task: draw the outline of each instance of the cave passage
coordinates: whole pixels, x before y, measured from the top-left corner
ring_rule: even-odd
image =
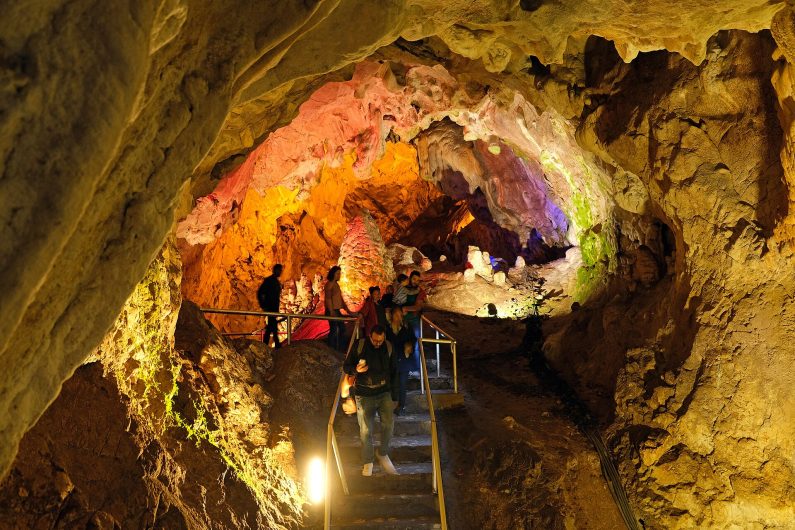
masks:
[[[437,462],[450,496],[448,519],[451,529],[582,528],[594,529],[793,528],[795,519],[795,339],[795,7],[781,0],[668,1],[560,0],[441,2],[170,0],[123,2],[51,0],[4,3],[0,20],[0,501],[0,528],[316,530],[323,525],[322,472],[337,435],[344,464],[326,475],[350,478],[352,495],[331,495],[336,528],[436,528],[444,515],[432,488]],[[337,410],[344,351],[325,344],[326,275],[333,266],[341,266],[340,296],[353,311],[363,307],[371,285],[387,289],[401,273],[419,271],[427,363],[398,372],[411,397],[394,424],[394,462],[403,475],[389,478],[385,459],[368,478],[357,419]],[[289,345],[267,345],[257,291],[276,263],[283,266],[278,304]],[[404,357],[379,354],[383,367],[413,354],[398,347]]]
[[[332,82],[318,88],[301,107],[295,119],[266,138],[220,180],[213,192],[199,198],[193,211],[179,224],[177,232],[183,260],[182,294],[203,306],[257,309],[254,291],[274,263],[284,264],[284,309],[298,314],[321,311],[320,286],[330,266],[343,266],[342,292],[349,306],[358,309],[373,284],[385,289],[398,274],[420,269],[433,287],[429,301],[438,308],[486,316],[490,304],[500,316],[522,317],[539,308],[538,284],[551,281],[544,291],[557,301],[548,310],[558,311],[587,294],[611,262],[611,230],[593,230],[609,212],[596,179],[603,169],[576,145],[563,120],[551,113],[540,114],[517,93],[508,91],[509,108],[496,104],[496,93],[485,86],[470,94],[441,65],[408,67],[392,62],[362,62],[348,81]],[[233,324],[226,317],[212,319],[224,331],[237,332],[255,322]]]

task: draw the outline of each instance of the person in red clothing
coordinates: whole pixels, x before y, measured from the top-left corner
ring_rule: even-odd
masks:
[[[380,287],[376,286],[371,286],[369,290],[370,295],[366,298],[360,311],[362,318],[362,325],[364,329],[364,336],[369,336],[373,327],[377,325],[386,326],[386,322],[385,308],[381,303],[381,294]]]

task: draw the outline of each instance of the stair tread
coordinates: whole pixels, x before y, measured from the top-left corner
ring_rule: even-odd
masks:
[[[433,470],[433,466],[431,462],[413,462],[409,463],[393,463],[400,476],[405,476],[431,474]],[[345,465],[346,475],[351,476],[361,476],[361,472],[362,466],[358,465]],[[376,465],[373,471],[373,477],[391,476],[392,475],[387,475]],[[362,477],[364,480],[370,477]]]
[[[393,416],[395,423],[430,422],[430,415],[426,412],[417,412],[415,413],[410,413]],[[344,419],[340,417],[341,421],[345,421],[353,423],[358,423],[356,414],[352,414],[350,415],[344,415]]]
[[[357,500],[378,501],[390,499],[398,499],[407,501],[411,501],[427,499],[433,499],[437,496],[432,492],[422,493],[417,493],[413,492],[407,493],[396,493],[374,492],[361,492],[357,493],[353,493],[344,497],[346,501],[349,499],[353,501]]]
[[[403,447],[422,447],[431,446],[432,443],[431,436],[427,434],[415,435],[393,436],[390,443],[390,448]],[[345,434],[337,436],[339,447],[349,447],[351,446],[360,447],[361,443],[358,434]],[[377,430],[373,435],[373,439],[377,441],[380,440],[380,434]]]
[[[431,493],[429,488],[427,493],[416,493],[408,491],[402,492],[373,492],[369,491],[356,493],[349,495],[337,495],[334,500],[332,511],[339,518],[359,518],[363,519],[373,517],[413,517],[433,515],[438,515],[437,496]]]
[[[408,522],[431,523],[440,523],[439,515],[426,515],[424,516],[415,516],[403,517],[393,516],[371,517],[347,517],[333,520],[331,525],[338,525],[342,524],[349,525],[355,525],[359,524],[366,525],[376,523],[398,522],[401,523]]]
[[[450,389],[432,389],[432,394],[453,394],[455,393],[453,389],[449,388]],[[407,394],[412,395],[422,394],[420,390],[409,390],[408,389]]]

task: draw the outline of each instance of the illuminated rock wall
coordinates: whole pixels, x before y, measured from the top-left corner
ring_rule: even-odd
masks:
[[[215,241],[192,249],[186,242],[182,242],[183,255],[188,256],[182,290],[184,296],[205,307],[237,308],[259,310],[256,300],[256,290],[263,277],[270,274],[272,264],[281,263],[285,266],[281,280],[285,283],[313,284],[313,294],[318,295],[322,286],[318,278],[324,280],[328,269],[338,261],[348,222],[364,211],[372,212],[376,228],[388,243],[401,235],[440,193],[433,185],[419,179],[415,148],[407,144],[387,142],[384,156],[373,163],[369,180],[359,180],[354,173],[352,156],[344,157],[342,164],[335,168],[325,166],[320,171],[320,181],[302,201],[298,191],[279,186],[267,189],[262,196],[253,189],[248,191],[236,222],[221,232]],[[320,298],[311,296],[298,286],[295,296],[288,291],[283,298],[286,308],[296,312],[313,312]],[[211,315],[210,319],[226,331],[248,331],[261,328],[263,323],[257,319],[229,318]]]
[[[283,435],[278,425],[272,425],[269,416],[274,397],[265,389],[273,362],[270,352],[261,343],[231,344],[209,326],[194,304],[182,301],[179,289],[181,268],[173,243],[169,243],[151,264],[143,281],[137,286],[110,332],[95,353],[107,376],[111,377],[135,426],[133,437],[135,444],[146,450],[146,457],[141,463],[143,480],[150,494],[179,513],[191,528],[237,527],[244,524],[255,525],[264,522],[271,528],[296,528],[301,520],[304,499],[296,469],[291,438]],[[218,487],[207,488],[214,482]]]
[[[787,192],[779,152],[783,134],[775,118],[776,97],[769,82],[774,44],[769,37],[732,32],[711,39],[707,60],[698,67],[677,56],[655,53],[626,66],[615,57],[594,77],[623,92],[596,109],[581,130],[593,147],[637,174],[647,188],[655,211],[669,222],[677,240],[674,270],[669,278],[645,294],[616,296],[616,302],[598,310],[576,313],[551,337],[548,352],[551,360],[606,419],[615,416],[607,433],[634,501],[647,524],[655,528],[790,527],[795,517],[790,499],[795,478],[791,464],[795,426],[791,368],[794,362],[795,310],[790,294],[794,284],[791,249],[778,230],[787,215]]]
[[[286,123],[317,77],[343,69],[402,37],[410,41],[435,36],[460,56],[444,58],[451,69],[464,63],[479,104],[485,82],[509,88],[500,104],[505,120],[473,115],[491,106],[454,102],[461,111],[454,121],[487,144],[496,133],[516,152],[538,158],[578,236],[588,284],[590,271],[616,265],[606,258],[621,251],[610,235],[611,194],[629,211],[659,218],[669,225],[677,244],[672,278],[660,281],[658,299],[626,297],[620,309],[578,314],[585,339],[603,340],[589,356],[573,344],[559,365],[587,397],[586,374],[619,403],[613,441],[640,510],[657,527],[789,525],[792,509],[779,500],[791,498],[791,378],[793,329],[791,227],[791,11],[776,17],[777,60],[768,34],[741,37],[718,29],[759,31],[769,26],[784,2],[694,0],[641,2],[627,10],[625,2],[433,2],[383,4],[370,2],[269,3],[213,2],[50,2],[5,5],[0,20],[2,51],[0,222],[0,287],[4,295],[0,314],[0,468],[6,472],[22,436],[57,395],[63,382],[102,340],[174,225],[194,205],[188,181],[194,168],[203,168],[191,185],[224,215],[197,215],[199,231],[181,233],[207,241],[233,229],[245,206],[248,183],[227,181],[229,192],[210,198],[207,171],[231,156],[245,154],[270,126],[259,123],[256,135],[240,116],[253,105],[283,108],[271,124]],[[357,162],[378,159],[387,113],[378,110],[382,123],[364,120],[354,150]],[[449,95],[446,75],[440,75],[425,92],[415,91],[419,108]],[[514,132],[546,130],[564,140],[541,151]],[[617,167],[615,180],[596,174],[581,147]],[[590,34],[615,42],[616,60],[602,58]],[[318,158],[340,164],[346,153],[314,142]],[[292,175],[314,186],[323,173],[298,165]],[[394,86],[387,72],[370,86],[375,93]],[[617,333],[628,314],[639,335]],[[546,103],[531,112],[516,92]],[[567,167],[566,154],[583,155],[581,169]],[[260,174],[261,192],[274,183],[281,175]],[[282,193],[308,193],[311,186],[287,187]],[[674,52],[637,56],[638,51],[663,50]],[[405,71],[393,77],[402,91]],[[602,361],[611,370],[593,370]],[[704,477],[707,489],[693,487]],[[775,74],[776,95],[768,81]]]

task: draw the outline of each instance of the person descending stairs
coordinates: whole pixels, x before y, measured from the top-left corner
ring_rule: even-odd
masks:
[[[381,366],[375,352],[386,347],[379,339],[383,328],[376,326],[373,330],[376,334],[361,340],[352,350],[346,362],[346,373],[350,373],[352,365],[361,368],[361,360],[369,369],[365,371],[357,370],[356,401],[358,412],[369,416],[365,422],[365,436],[362,436],[356,414],[338,415],[335,430],[349,495],[345,495],[341,487],[335,488],[332,497],[331,528],[356,530],[379,529],[394,530],[447,528],[442,525],[438,496],[433,492],[436,485],[434,479],[432,411],[428,410],[428,398],[420,391],[421,380],[410,378],[404,409],[395,415],[391,408],[397,400],[397,394],[377,386],[382,383]],[[444,376],[429,378],[429,385],[435,396],[450,395],[451,378]],[[381,457],[380,448],[385,439],[389,447]],[[373,420],[377,409],[382,410],[380,421]],[[425,365],[431,374],[436,371],[435,360],[432,366]],[[368,444],[368,434],[372,435],[372,445]],[[360,376],[370,371],[370,376]]]

